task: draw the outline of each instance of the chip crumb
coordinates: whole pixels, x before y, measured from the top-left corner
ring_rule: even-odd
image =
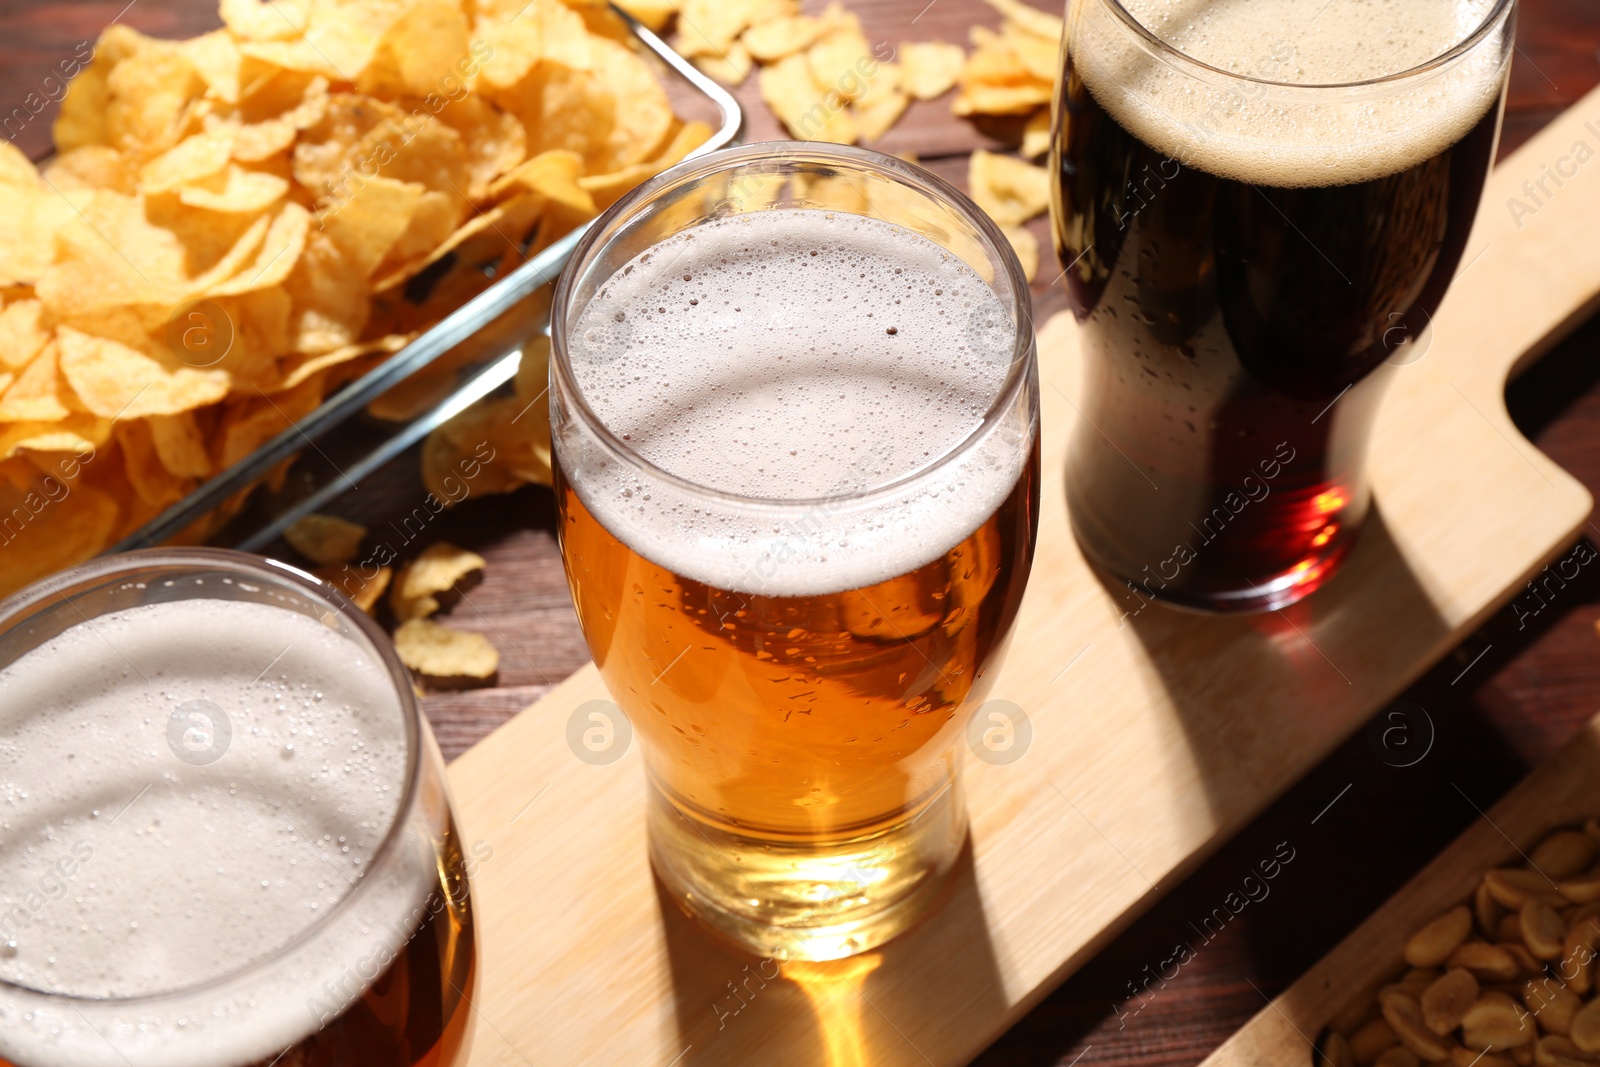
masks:
[[[345,563],[355,558],[368,531],[364,526],[336,516],[317,514],[309,514],[296,521],[284,533],[284,539],[301,555],[312,562],[321,565]]]
[[[433,615],[441,608],[441,602],[437,595],[453,590],[459,581],[485,568],[486,562],[482,556],[442,541],[429,546],[417,557],[402,567],[391,588],[390,603],[397,620],[404,622]]]
[[[968,174],[969,192],[975,202],[1001,226],[1015,226],[1044,213],[1049,207],[1049,177],[1046,169],[1009,156],[993,153],[980,149],[971,155]]]
[[[379,566],[371,576],[365,576],[356,567],[344,566],[318,568],[312,572],[316,577],[333,586],[369,615],[373,614],[377,604],[390,585],[393,575],[392,567]]]
[[[954,87],[966,61],[966,52],[960,45],[946,42],[918,42],[901,45],[898,55],[903,71],[903,87],[916,99],[926,101],[939,97]]]
[[[498,670],[499,654],[493,645],[481,635],[453,629],[426,619],[419,618],[406,621],[395,632],[393,638],[396,651],[408,668],[424,676],[443,679],[468,678],[481,680],[492,678]]]

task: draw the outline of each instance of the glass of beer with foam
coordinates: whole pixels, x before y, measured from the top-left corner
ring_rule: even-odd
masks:
[[[1052,171],[1054,231],[1070,304],[1082,327],[1083,378],[1066,482],[1073,530],[1086,556],[1116,579],[1125,616],[1156,600],[1216,612],[1262,611],[1287,606],[1328,582],[1354,544],[1372,503],[1365,453],[1385,384],[1430,351],[1432,317],[1464,259],[1497,142],[1515,33],[1514,0],[1072,0],[1067,6],[1064,72],[1057,85]]]
[[[778,142],[736,148],[677,166],[619,201],[587,234],[554,297],[551,406],[562,553],[583,631],[606,684],[644,742],[652,861],[665,889],[691,916],[765,956],[826,960],[865,950],[900,932],[930,904],[966,841],[966,816],[959,785],[964,725],[990,685],[1029,573],[1038,516],[1038,386],[1026,281],[1004,235],[958,191],[909,163],[852,147]]]
[[[453,1067],[464,1062],[476,955],[466,858],[454,828],[439,756],[404,669],[382,631],[361,611],[308,574],[239,552],[161,549],[103,558],[37,584],[0,604],[0,1067]]]

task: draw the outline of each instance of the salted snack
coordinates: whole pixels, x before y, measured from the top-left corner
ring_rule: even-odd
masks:
[[[186,41],[156,39],[114,23],[69,85],[54,131],[56,154],[38,168],[11,145],[0,143],[0,596],[105,549],[314,410],[329,393],[386,359],[505,273],[595,216],[635,184],[681,159],[711,135],[705,123],[682,123],[624,21],[600,0],[220,0],[221,29]],[[519,394],[518,402],[472,413],[425,449],[429,485],[472,462],[472,492],[504,491],[548,477],[546,410]],[[435,403],[460,371],[450,355],[372,405],[372,416],[406,421]],[[325,531],[300,531],[316,563],[338,556]],[[239,497],[184,538],[201,539],[243,500]]]
[[[1448,1063],[1455,1067],[1581,1067],[1600,1064],[1600,993],[1596,980],[1596,949],[1600,939],[1600,823],[1591,818],[1584,827],[1555,830],[1526,855],[1524,865],[1487,871],[1466,901],[1416,930],[1403,947],[1406,971],[1372,995],[1360,997],[1323,1034],[1316,1053],[1318,1067],[1418,1067],[1425,1063]]]

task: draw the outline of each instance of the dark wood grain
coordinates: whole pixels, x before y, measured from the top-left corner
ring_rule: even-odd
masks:
[[[1427,758],[1404,770],[1382,763],[1365,734],[1350,740],[979,1058],[983,1065],[1191,1064],[1200,1060],[1326,951],[1538,761],[1552,753],[1600,708],[1600,570],[1590,567],[1535,612],[1533,599],[1498,614],[1404,696],[1430,716],[1436,734]],[[485,579],[450,609],[450,623],[485,634],[503,653],[495,688],[429,693],[426,707],[446,754],[459,753],[588,660],[562,577],[549,491],[529,488],[511,495],[471,500],[440,518],[417,542],[447,539],[480,551],[490,560]],[[185,36],[217,25],[212,0],[28,3],[0,0],[0,117],[40,93],[57,62],[115,18],[157,36]],[[1511,151],[1600,80],[1600,7],[1591,0],[1524,0],[1502,151]],[[1584,327],[1513,385],[1507,397],[1512,413],[1539,446],[1600,496],[1600,329],[1599,320]],[[972,24],[995,24],[995,13],[979,0],[851,0],[873,41],[964,40]],[[950,115],[947,100],[915,105],[877,147],[916,154],[935,171],[963,185],[966,152],[1001,142]],[[414,456],[404,457],[363,484],[338,508],[384,534],[385,524],[421,498]],[[1196,926],[1279,841],[1297,852],[1267,899],[1248,907],[1209,941]],[[7,136],[35,158],[48,151],[51,107],[8,129]],[[751,140],[779,135],[752,84],[738,90],[749,112]],[[1062,306],[1048,257],[1034,298],[1039,318]],[[1168,981],[1154,975],[1180,941],[1194,948],[1194,960]]]

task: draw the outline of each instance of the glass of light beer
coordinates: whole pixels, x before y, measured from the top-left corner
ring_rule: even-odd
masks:
[[[1244,611],[1282,607],[1317,589],[1334,573],[1364,523],[1372,497],[1364,459],[1374,411],[1395,368],[1424,357],[1431,338],[1429,323],[1462,259],[1496,146],[1514,37],[1514,0],[1412,0],[1383,4],[1338,0],[1069,0],[1052,158],[1056,243],[1084,347],[1082,410],[1069,457],[1068,494],[1074,533],[1088,558],[1125,584],[1128,613],[1157,598],[1201,610]]]
[[[645,744],[651,856],[665,889],[689,914],[765,956],[827,960],[866,950],[899,933],[930,903],[966,840],[959,745],[969,714],[988,689],[1028,577],[1037,522],[1037,377],[1026,281],[1005,237],[960,192],[909,163],[856,148],[777,142],[732,149],[678,166],[626,196],[590,229],[558,287],[553,316],[552,421],[562,554],[585,638],[610,690]]]
[[[454,1067],[464,1061],[476,956],[466,859],[454,829],[440,759],[410,683],[387,638],[364,613],[308,574],[239,552],[161,549],[102,558],[25,589],[0,608],[0,1067]]]

